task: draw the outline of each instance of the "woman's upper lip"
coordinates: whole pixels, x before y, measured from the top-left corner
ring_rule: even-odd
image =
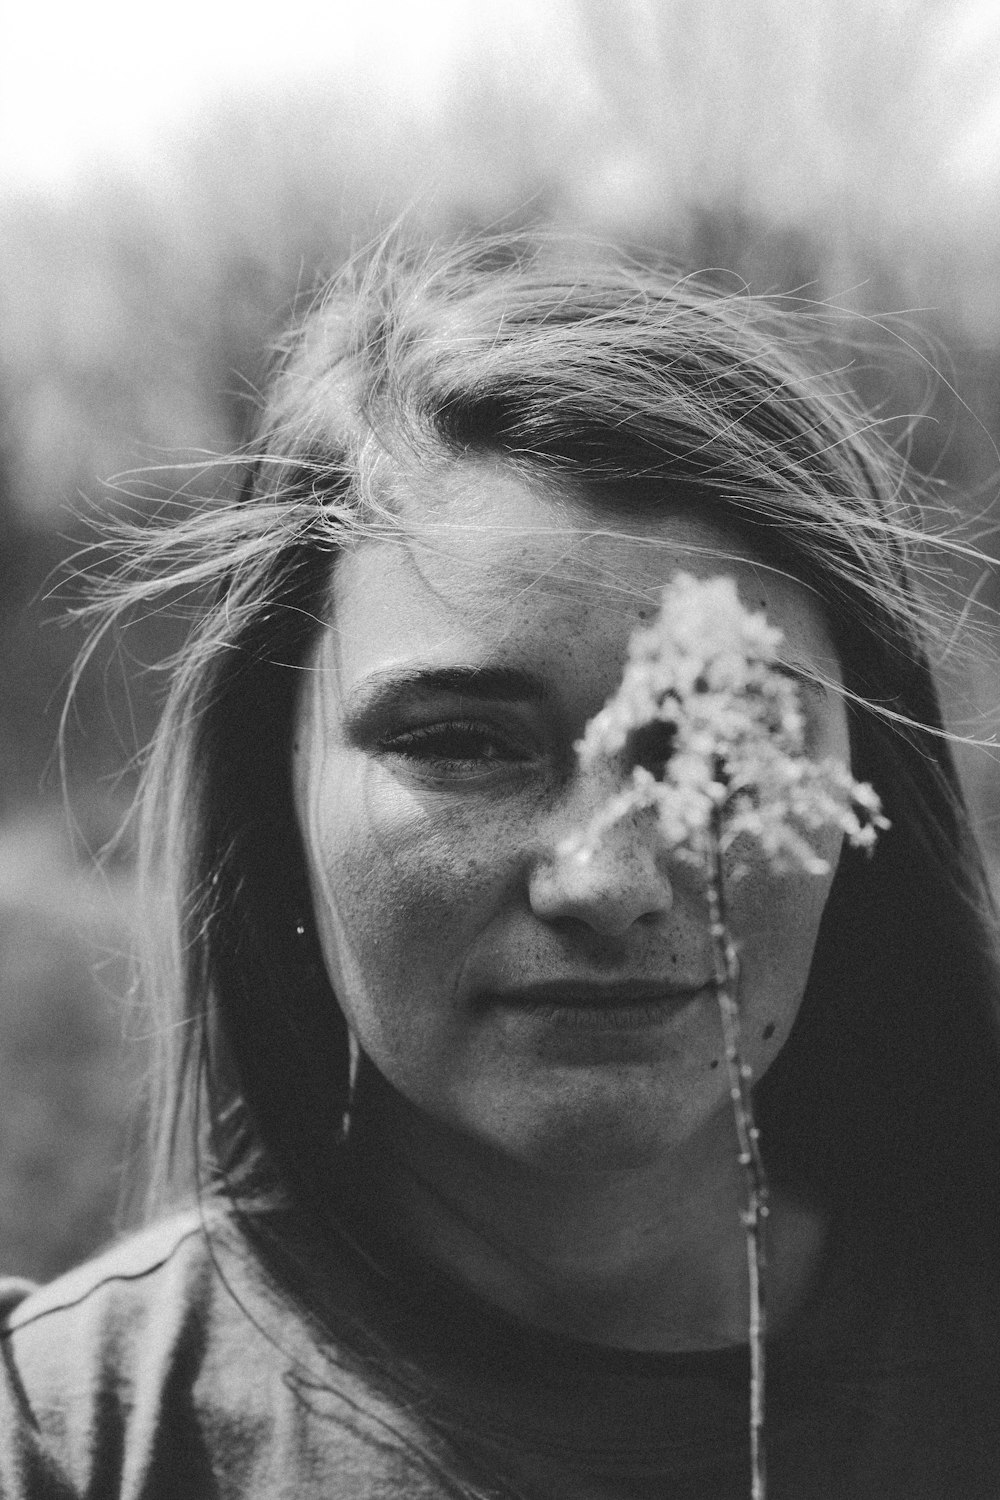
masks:
[[[485,998],[493,1003],[523,1008],[551,1006],[569,1006],[613,1009],[687,999],[707,988],[711,981],[696,981],[688,984],[665,980],[604,982],[589,980],[561,980],[506,988],[486,993]]]

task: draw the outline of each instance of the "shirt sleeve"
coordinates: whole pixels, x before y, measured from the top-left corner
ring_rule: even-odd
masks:
[[[23,1282],[0,1285],[0,1500],[136,1500],[157,1495],[155,1464],[164,1441],[175,1435],[164,1423],[178,1406],[177,1431],[181,1431],[190,1409],[178,1360],[183,1361],[200,1326],[199,1292],[205,1276],[194,1230],[182,1223],[133,1239],[43,1288],[29,1290]],[[199,1484],[186,1491],[182,1484],[175,1493],[214,1500],[214,1490]],[[175,1467],[186,1479],[190,1448],[182,1444]]]

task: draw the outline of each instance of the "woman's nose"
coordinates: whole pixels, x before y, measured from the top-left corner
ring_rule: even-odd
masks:
[[[533,913],[544,921],[577,920],[604,936],[623,935],[633,924],[666,914],[673,905],[673,892],[668,872],[669,855],[658,837],[653,816],[647,811],[632,815],[606,831],[595,846],[585,857],[573,846],[571,834],[582,832],[581,826],[554,828],[546,839],[544,849],[534,863],[529,880],[529,899]]]

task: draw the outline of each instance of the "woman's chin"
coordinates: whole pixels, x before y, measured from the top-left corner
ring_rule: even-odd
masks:
[[[730,1125],[725,1098],[699,1101],[689,1093],[679,1096],[622,1087],[588,1087],[578,1078],[574,1086],[543,1097],[498,1100],[494,1109],[484,1108],[486,1101],[480,1094],[474,1119],[468,1119],[464,1127],[480,1141],[503,1156],[539,1170],[571,1173],[634,1171],[667,1164],[672,1156],[687,1153],[698,1139],[710,1132],[710,1123],[722,1120],[727,1131]]]

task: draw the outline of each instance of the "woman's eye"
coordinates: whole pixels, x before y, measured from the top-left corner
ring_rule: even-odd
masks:
[[[463,721],[450,721],[419,727],[392,735],[382,741],[381,748],[384,752],[402,756],[438,769],[485,769],[495,764],[509,764],[526,759],[526,752],[512,740],[502,734],[495,726]]]

